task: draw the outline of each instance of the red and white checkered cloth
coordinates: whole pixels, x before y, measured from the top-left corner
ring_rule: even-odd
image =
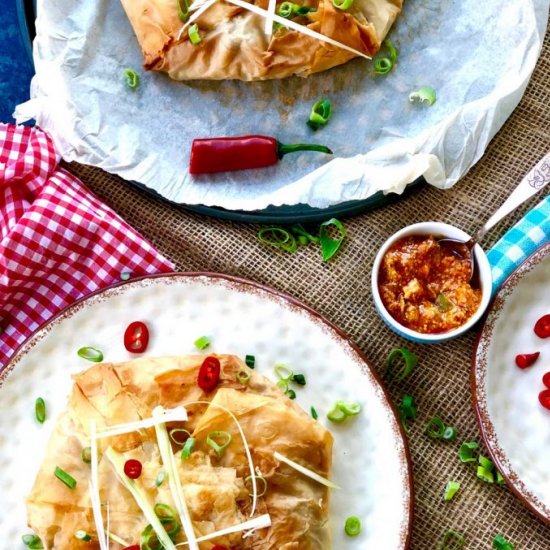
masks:
[[[115,213],[84,187],[78,179],[58,166],[59,158],[48,135],[35,128],[0,124],[0,367],[4,366],[11,355],[39,326],[77,299],[121,280],[121,273],[130,273],[132,277],[173,270],[173,265]]]

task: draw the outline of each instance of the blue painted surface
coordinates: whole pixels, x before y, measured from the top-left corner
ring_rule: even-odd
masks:
[[[29,87],[34,71],[28,52],[28,45],[23,36],[24,29],[18,15],[18,0],[0,0],[0,122],[14,122],[12,114],[16,105],[27,100],[29,96]]]

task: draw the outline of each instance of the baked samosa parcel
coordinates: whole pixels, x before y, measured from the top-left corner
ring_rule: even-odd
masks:
[[[176,80],[207,79],[219,80],[236,79],[248,81],[284,78],[292,75],[307,76],[340,65],[357,56],[371,57],[377,53],[385,37],[401,10],[403,0],[298,0],[298,3],[277,0],[274,13],[284,16],[283,20],[276,20],[270,32],[266,32],[266,13],[270,4],[269,0],[192,0],[188,3],[184,0],[121,0],[142,50],[146,69],[164,72]],[[208,8],[194,22],[195,7]],[[196,26],[190,34],[191,23]]]
[[[233,355],[197,356],[142,358],[118,364],[100,363],[75,376],[69,403],[57,423],[27,503],[29,525],[41,539],[45,549],[120,549],[193,548],[203,550],[326,550],[331,548],[328,489],[332,455],[332,435],[279,390],[275,385]],[[219,377],[210,391],[204,391],[201,379],[206,361],[218,363]],[[296,464],[306,468],[305,473],[298,471]]]

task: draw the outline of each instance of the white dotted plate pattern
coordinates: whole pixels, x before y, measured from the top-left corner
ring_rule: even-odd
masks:
[[[544,315],[550,313],[550,243],[540,249],[524,263],[506,282],[497,296],[481,333],[475,356],[473,383],[478,420],[486,443],[493,458],[506,479],[508,484],[524,504],[544,520],[550,523],[550,412],[540,405],[538,395],[545,388],[542,382],[543,375],[550,370],[550,338],[544,339],[537,337],[533,330],[536,321]],[[522,370],[515,365],[515,355],[540,351],[539,359],[532,367]]]
[[[17,355],[4,373],[0,396],[2,411],[0,418],[0,530],[11,549],[20,547],[20,535],[27,532],[24,499],[30,489],[58,414],[64,409],[71,386],[71,375],[92,365],[76,355],[81,346],[93,346],[102,349],[106,361],[124,361],[132,357],[123,347],[123,333],[130,321],[143,320],[150,328],[150,342],[147,354],[154,356],[196,353],[193,342],[204,334],[212,338],[208,351],[240,355],[255,354],[257,370],[274,380],[273,365],[283,363],[307,376],[307,386],[296,390],[298,403],[306,410],[316,406],[320,419],[335,435],[333,479],[342,489],[332,492],[331,511],[335,549],[401,550],[407,546],[412,515],[411,469],[407,450],[397,420],[379,383],[353,345],[315,313],[275,293],[246,282],[218,276],[194,275],[171,275],[133,281],[103,292],[76,305],[36,334]],[[336,399],[359,400],[364,412],[342,425],[327,424],[325,415]],[[363,532],[356,538],[348,538],[343,531],[345,517],[358,515],[363,521]],[[34,401],[40,395],[47,403],[48,419],[43,426],[34,419]]]

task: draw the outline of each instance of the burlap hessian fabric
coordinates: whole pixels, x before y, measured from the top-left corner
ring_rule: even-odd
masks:
[[[415,550],[439,549],[443,532],[452,528],[465,536],[467,549],[490,549],[495,535],[500,533],[515,544],[516,550],[550,550],[550,528],[523,507],[507,487],[487,484],[476,478],[475,469],[458,461],[457,450],[461,442],[467,440],[481,441],[471,402],[469,377],[475,332],[444,345],[426,346],[407,344],[386,327],[375,312],[370,291],[370,272],[375,253],[388,236],[407,224],[428,220],[446,221],[472,233],[499,206],[521,178],[550,148],[550,35],[547,31],[545,44],[535,72],[522,101],[476,166],[452,190],[442,191],[426,186],[393,204],[345,221],[349,237],[337,258],[327,264],[322,262],[317,247],[302,247],[295,254],[278,253],[259,244],[256,238],[257,226],[223,221],[195,215],[151,197],[127,184],[119,178],[90,167],[73,164],[68,167],[91,189],[152,242],[183,271],[209,271],[235,275],[262,283],[292,295],[308,304],[339,326],[361,347],[375,369],[382,371],[387,352],[393,347],[407,345],[420,357],[420,366],[402,383],[388,382],[392,398],[397,401],[406,393],[414,395],[420,409],[409,438],[414,468],[415,510],[411,546]],[[438,415],[459,429],[458,441],[450,443],[435,442],[422,434],[425,424],[433,415]],[[530,207],[540,200],[540,196],[527,204],[484,239],[483,245],[487,248]],[[451,503],[442,502],[443,490],[448,480],[459,480],[462,488]]]

